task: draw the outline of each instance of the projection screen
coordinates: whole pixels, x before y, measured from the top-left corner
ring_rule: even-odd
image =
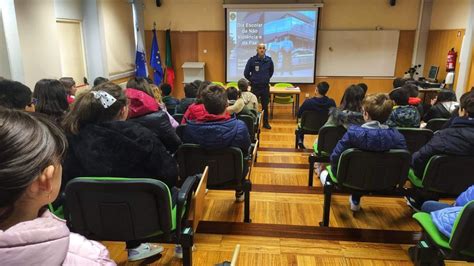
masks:
[[[273,59],[275,72],[270,82],[314,83],[315,75],[316,50],[319,7],[309,7],[273,8],[269,9],[261,8],[250,8],[226,7],[226,82],[236,81],[242,78],[247,60],[256,54],[256,46],[260,43],[265,43],[267,50],[266,54]]]

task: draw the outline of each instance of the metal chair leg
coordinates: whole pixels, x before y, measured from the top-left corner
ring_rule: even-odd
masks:
[[[314,186],[313,185],[314,170],[315,156],[313,152],[312,154],[310,154],[308,158],[309,164],[309,168],[308,185],[310,187]]]
[[[330,182],[328,181],[327,180],[324,186],[324,199],[323,216],[323,220],[320,224],[320,226],[327,227],[329,226],[330,206],[331,202],[331,197],[333,186],[334,185]]]
[[[187,228],[186,228],[181,236],[181,243],[183,254],[183,265],[188,266],[192,266],[192,255],[193,239],[194,235],[193,231],[191,227]]]
[[[244,221],[245,223],[249,223],[251,222],[250,215],[250,199],[251,183],[249,180],[245,180],[247,181],[244,181],[243,188],[245,196],[244,203]]]

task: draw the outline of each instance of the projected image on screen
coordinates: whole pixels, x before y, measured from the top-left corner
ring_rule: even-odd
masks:
[[[318,15],[317,9],[309,10],[270,10],[272,11],[227,9],[227,81],[235,81],[243,77],[243,73],[247,60],[256,54],[256,46],[260,43],[266,44],[267,51],[266,54],[271,57],[274,63],[275,70],[271,82],[279,82],[310,83],[314,82],[315,53]]]

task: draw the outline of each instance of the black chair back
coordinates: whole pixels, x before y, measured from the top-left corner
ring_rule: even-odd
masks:
[[[235,147],[231,147],[220,149],[205,149],[196,144],[182,144],[178,149],[176,155],[179,166],[179,172],[181,177],[184,177],[204,172],[205,165],[209,167],[208,188],[230,188],[239,187],[242,185],[243,163],[243,156],[241,150]]]
[[[452,235],[449,242],[450,246],[455,254],[458,255],[471,254],[471,262],[474,257],[474,225],[474,201],[470,201],[464,208],[460,214],[458,218],[458,222],[454,226],[452,230]]]
[[[250,137],[252,143],[255,143],[256,139],[256,127],[254,119],[250,116],[246,115],[238,115],[237,118],[238,119],[244,122],[246,125],[247,126]]]
[[[318,139],[318,155],[321,156],[323,152],[324,153],[329,156],[332,152],[333,150],[336,146],[338,142],[343,136],[346,132],[346,129],[342,126],[324,126],[319,130]]]
[[[422,147],[433,137],[433,131],[432,131],[428,129],[408,128],[398,128],[398,130],[405,138],[408,150],[412,154],[419,150]]]
[[[422,182],[423,188],[426,190],[449,195],[457,196],[464,191],[470,186],[474,184],[474,157],[462,156],[440,155],[436,155],[431,158],[426,167]]]
[[[431,131],[435,132],[441,129],[442,129],[443,125],[448,121],[448,119],[440,118],[434,118],[429,120],[426,125],[426,129],[430,129]]]
[[[169,188],[162,182],[154,179],[140,178],[80,178],[72,179],[66,186],[65,217],[71,230],[84,236],[89,239],[112,241],[123,241],[145,239],[155,234],[159,231],[163,232],[164,239],[170,239],[172,226],[171,205],[171,198]]]
[[[329,116],[328,112],[306,111],[302,114],[301,120],[300,127],[304,132],[306,134],[318,134],[320,128],[324,126],[324,125],[327,121]]]
[[[185,124],[180,124],[176,129],[176,133],[181,140],[183,140],[184,132],[186,128],[187,125]]]
[[[180,125],[183,118],[184,114],[182,114],[176,113],[171,116],[174,118]]]
[[[392,150],[384,152],[372,152],[355,149],[348,149],[342,153],[338,164],[337,177],[338,183],[353,189],[365,191],[389,191],[403,186],[407,178],[411,159],[409,152],[405,150]]]

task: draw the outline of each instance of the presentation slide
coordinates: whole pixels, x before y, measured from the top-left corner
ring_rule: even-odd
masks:
[[[315,76],[315,69],[318,14],[318,8],[282,10],[243,9],[227,8],[227,27],[227,50],[226,59],[227,63],[226,76],[227,82],[236,81],[243,77],[243,73],[248,59],[256,54],[256,48],[259,43],[264,43],[267,49],[266,54],[271,57],[274,63],[274,74],[270,82],[313,83]]]

